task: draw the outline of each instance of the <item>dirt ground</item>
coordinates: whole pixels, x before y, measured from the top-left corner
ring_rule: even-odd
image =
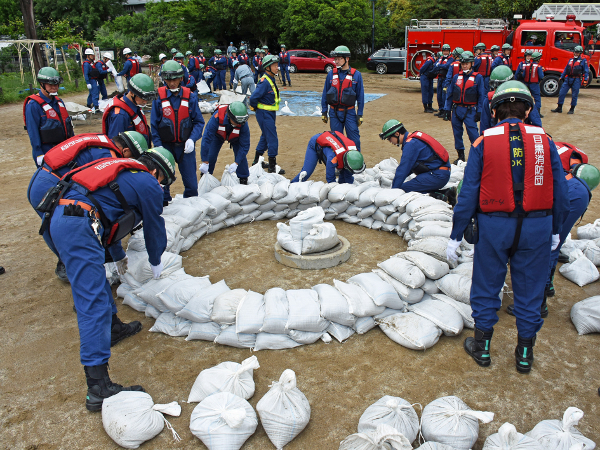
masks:
[[[600,443],[600,401],[597,390],[600,385],[600,335],[579,336],[570,320],[570,308],[578,301],[600,293],[598,282],[581,288],[557,274],[555,283],[557,295],[549,301],[550,315],[538,336],[533,372],[527,376],[516,373],[513,354],[516,343],[515,319],[501,310],[492,345],[493,362],[490,368],[480,368],[465,353],[461,344],[473,331],[465,330],[458,338],[442,337],[437,345],[422,353],[397,345],[376,328],[364,335],[355,335],[344,344],[322,342],[289,350],[256,352],[261,368],[255,371],[256,393],[250,401],[253,407],[285,369],[293,369],[313,411],[309,425],[286,449],[334,450],[345,437],[357,431],[358,419],[367,407],[385,395],[398,396],[423,406],[441,396],[457,395],[473,409],[495,412],[494,422],[480,426],[480,437],[473,449],[481,449],[486,437],[496,432],[504,422],[512,422],[520,432],[527,432],[542,419],[559,419],[568,406],[577,406],[586,414],[578,428],[588,437]],[[4,343],[0,348],[0,447],[4,449],[108,449],[119,448],[103,431],[101,414],[85,410],[85,376],[79,361],[78,330],[69,286],[58,281],[54,274],[56,259],[38,235],[39,219],[26,200],[26,189],[34,168],[28,136],[22,127],[22,105],[0,106],[0,159],[5,187],[0,192],[0,263],[7,271],[0,278],[0,321]],[[352,243],[352,258],[337,268],[316,272],[295,270],[278,264],[272,255],[277,231],[273,221],[236,226],[202,238],[191,250],[183,254],[185,270],[195,276],[209,275],[213,283],[225,278],[230,288],[244,288],[263,293],[270,287],[307,288],[318,283],[328,283],[376,268],[376,264],[407,247],[399,236],[335,221],[338,232]],[[142,447],[146,449],[181,449],[206,448],[189,430],[189,417],[195,405],[184,403],[198,372],[224,361],[240,361],[252,355],[251,351],[148,332],[154,321],[123,305],[119,314],[124,321],[141,320],[145,330],[115,347],[110,361],[112,379],[122,384],[142,384],[157,403],[181,402],[183,410],[180,418],[168,418],[183,440],[175,444],[167,430]],[[450,124],[423,112],[418,83],[403,80],[400,76],[365,74],[365,92],[387,94],[365,106],[361,135],[362,149],[369,167],[390,156],[400,159],[400,150],[379,139],[382,123],[391,118],[401,119],[409,130],[419,129],[436,137],[455,155]],[[598,164],[600,151],[597,147],[600,88],[582,90],[575,115],[550,114],[556,99],[543,98],[544,127],[555,139],[571,142],[588,152],[591,162]],[[300,171],[308,138],[327,129],[318,117],[279,117],[280,163],[290,178]],[[292,90],[322,90],[324,74],[294,74]],[[273,448],[261,425],[243,448],[249,450]],[[101,131],[100,117],[88,122],[76,122],[76,133]],[[600,217],[600,203],[594,197],[582,225]],[[224,147],[215,172],[218,177],[233,157]],[[249,119],[252,136],[251,161],[260,133],[255,118]],[[85,105],[85,94],[66,98]],[[325,180],[322,166],[317,169],[314,179]],[[172,190],[184,191],[179,179]]]

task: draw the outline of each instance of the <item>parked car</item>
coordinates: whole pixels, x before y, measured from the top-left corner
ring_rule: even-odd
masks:
[[[289,70],[291,74],[299,71],[311,71],[330,72],[335,66],[334,59],[314,50],[298,49],[289,50],[290,60],[290,65]]]
[[[393,73],[404,73],[406,68],[406,49],[393,48],[391,49],[381,49],[372,54],[367,60],[366,68],[370,70],[375,70],[378,74]]]

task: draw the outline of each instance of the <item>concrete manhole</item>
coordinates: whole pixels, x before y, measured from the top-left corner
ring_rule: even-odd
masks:
[[[323,252],[304,255],[297,255],[282,248],[279,243],[276,243],[274,252],[276,260],[282,264],[289,267],[306,270],[317,269],[324,269],[334,267],[348,261],[351,255],[350,248],[350,244],[348,240],[342,236],[337,235],[340,241],[338,245],[329,250]]]

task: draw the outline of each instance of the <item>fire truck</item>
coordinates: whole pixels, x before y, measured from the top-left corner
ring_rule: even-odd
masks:
[[[505,43],[512,44],[511,67],[515,72],[520,62],[524,60],[524,50],[529,49],[542,53],[541,64],[544,68],[545,76],[540,82],[541,91],[543,96],[557,96],[559,91],[559,78],[569,59],[573,56],[572,49],[577,45],[582,45],[590,70],[589,83],[595,78],[597,83],[600,70],[600,40],[597,45],[595,40],[586,27],[600,23],[600,4],[543,4],[533,15],[532,20],[519,20],[519,25],[514,29],[510,29],[509,24],[501,19],[442,19],[414,20],[406,27],[407,69],[405,76],[411,78],[418,77],[420,68],[427,57],[440,51],[443,44],[449,44],[452,48],[459,47],[471,51],[477,43],[484,42],[488,49],[493,45],[501,46]],[[545,19],[539,19],[544,13]]]

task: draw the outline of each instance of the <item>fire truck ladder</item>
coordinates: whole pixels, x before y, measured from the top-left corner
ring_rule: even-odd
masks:
[[[567,15],[575,15],[577,21],[586,22],[600,22],[600,3],[543,3],[532,15],[532,19],[545,20],[550,14],[557,21],[567,21]]]
[[[412,18],[409,29],[422,30],[462,29],[487,29],[491,30],[504,29],[507,27],[507,23],[501,19],[428,19],[420,20]]]

